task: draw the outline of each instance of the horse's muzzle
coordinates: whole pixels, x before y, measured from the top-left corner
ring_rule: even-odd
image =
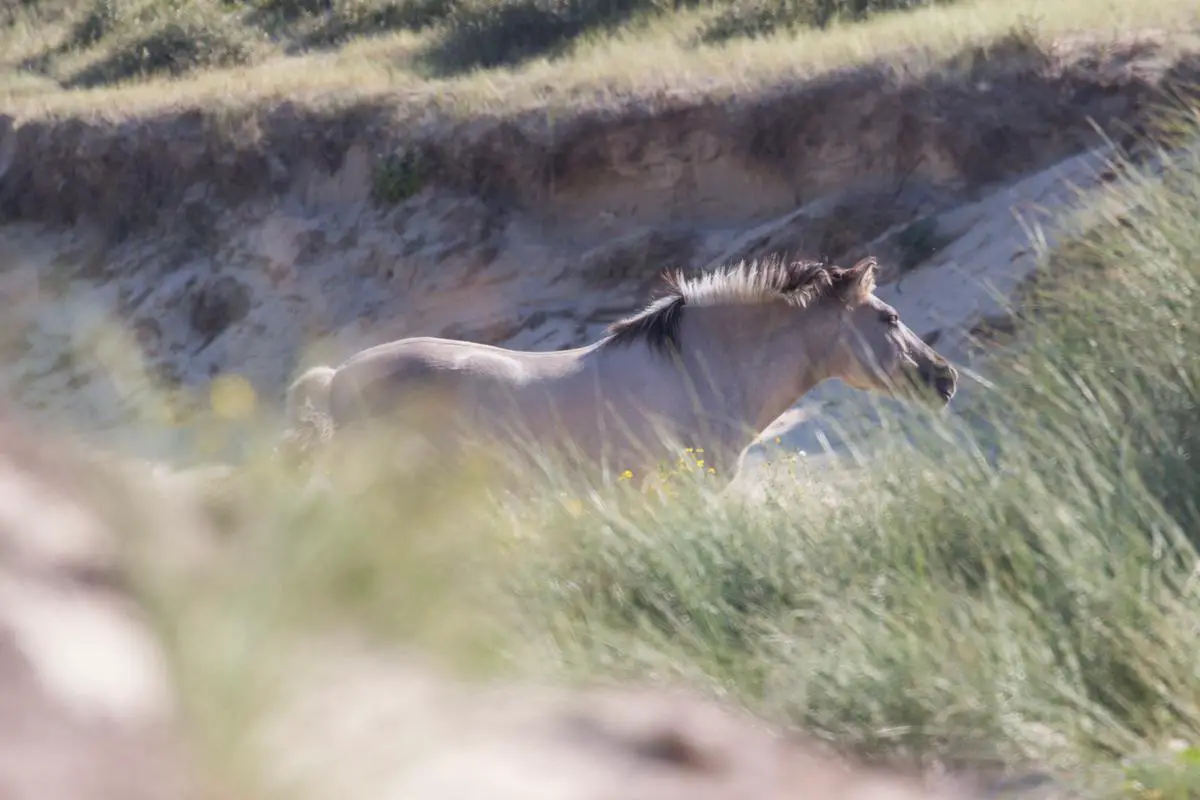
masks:
[[[918,371],[923,384],[934,390],[944,403],[949,403],[956,392],[959,375],[957,370],[946,361],[928,361],[921,364]]]

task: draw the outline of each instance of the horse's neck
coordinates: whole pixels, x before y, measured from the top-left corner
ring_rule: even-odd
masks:
[[[797,325],[796,311],[777,307],[733,306],[693,309],[683,320],[683,358],[687,375],[697,387],[699,396],[708,408],[724,410],[731,426],[740,427],[744,432],[736,447],[743,447],[805,394],[825,379],[820,355],[812,350],[814,341],[821,339],[826,320],[814,309],[804,324]]]

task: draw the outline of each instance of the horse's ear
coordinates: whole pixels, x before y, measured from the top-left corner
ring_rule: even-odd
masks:
[[[875,257],[869,256],[861,259],[851,267],[848,271],[854,280],[861,282],[868,281],[872,283],[872,288],[878,269],[878,263]]]
[[[876,285],[876,277],[878,269],[878,261],[873,257],[869,256],[861,259],[852,266],[839,270],[836,279],[840,292],[847,302],[859,302],[874,292]]]

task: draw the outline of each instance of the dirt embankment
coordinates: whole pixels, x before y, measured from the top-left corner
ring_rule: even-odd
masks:
[[[74,414],[93,429],[118,424],[146,380],[112,378],[113,367],[96,351],[101,321],[113,322],[144,356],[145,374],[168,385],[202,390],[217,373],[239,372],[272,401],[302,360],[342,357],[355,348],[403,334],[441,334],[543,350],[595,339],[606,323],[639,305],[662,267],[698,268],[718,260],[782,249],[837,260],[870,246],[895,277],[920,265],[947,242],[921,222],[1098,144],[1101,130],[1129,145],[1152,126],[1156,103],[1200,74],[1198,52],[1148,35],[1122,44],[1066,43],[1047,51],[1019,38],[936,65],[873,64],[744,97],[699,90],[608,103],[549,118],[543,110],[467,120],[428,103],[387,96],[345,107],[286,104],[238,111],[177,108],[120,119],[18,119],[0,151],[0,257],[6,274],[0,293],[25,302],[8,330],[6,387],[30,407]]]
[[[686,220],[738,223],[774,216],[818,198],[861,187],[900,189],[905,182],[955,190],[984,188],[1059,159],[1096,142],[1096,125],[1119,137],[1144,128],[1148,108],[1165,86],[1195,83],[1200,64],[1194,55],[1169,54],[1152,38],[1117,47],[1071,44],[1051,53],[1015,38],[986,51],[976,49],[938,66],[879,63],[838,71],[801,85],[778,86],[745,98],[688,89],[674,94],[605,102],[552,119],[541,110],[469,119],[438,109],[435,100],[415,105],[390,96],[349,106],[287,104],[238,110],[173,107],[160,113],[116,119],[44,118],[18,124],[13,157],[0,191],[0,220],[60,223],[95,222],[115,241],[162,224],[200,194],[215,211],[304,189],[315,175],[341,173],[363,158],[370,173],[377,158],[403,148],[423,156],[423,184],[482,198],[493,205],[591,226],[603,215],[619,228]],[[371,189],[367,182],[355,187],[361,198]]]

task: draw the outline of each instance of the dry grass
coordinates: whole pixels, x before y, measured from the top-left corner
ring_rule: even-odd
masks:
[[[543,106],[550,115],[610,103],[621,98],[703,93],[717,98],[883,59],[917,73],[961,51],[1017,35],[1032,39],[1047,53],[1084,35],[1090,41],[1125,41],[1144,32],[1156,38],[1189,37],[1200,23],[1200,9],[1182,0],[1150,0],[1135,7],[1117,0],[1022,1],[1010,3],[969,2],[880,16],[865,23],[756,38],[738,38],[719,44],[700,44],[700,36],[715,14],[710,10],[685,11],[577,40],[569,52],[529,60],[518,67],[487,69],[446,77],[435,77],[423,56],[437,31],[408,31],[355,40],[334,49],[285,56],[282,44],[237,26],[232,17],[221,17],[217,29],[227,32],[230,51],[196,55],[196,68],[181,78],[159,76],[91,89],[63,89],[52,79],[18,68],[21,63],[62,45],[79,21],[68,15],[40,26],[23,17],[0,33],[0,105],[20,117],[71,114],[125,115],[151,112],[179,105],[219,105],[236,107],[286,100],[341,104],[379,96],[400,105],[436,103],[440,108],[475,115]],[[90,49],[66,54],[56,68],[65,75],[96,74],[115,57],[102,41]],[[222,60],[255,62],[244,66],[221,66]]]

